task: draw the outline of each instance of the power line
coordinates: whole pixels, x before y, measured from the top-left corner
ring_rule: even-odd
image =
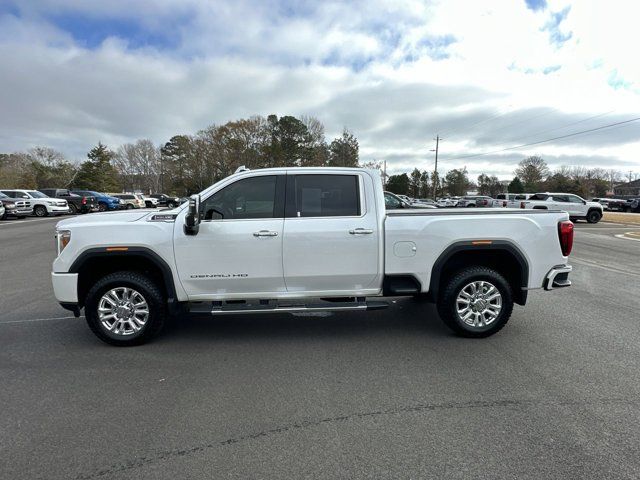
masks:
[[[511,140],[520,140],[535,137],[544,133],[548,133],[550,132],[559,130],[595,119],[600,117],[605,116],[615,111],[614,109],[610,111],[591,116],[584,119],[566,124],[559,127],[556,127],[539,131],[533,134],[527,135],[522,137],[518,137]]]
[[[640,120],[640,117],[630,119],[598,127],[569,134],[538,141],[515,146],[493,151],[461,156],[447,159],[448,160],[455,160],[475,157],[498,153],[502,152],[526,147],[540,144],[562,139],[597,131],[633,122]]]
[[[440,133],[448,135],[452,132],[456,132],[464,128],[468,129],[472,127],[492,120],[513,112],[512,110],[508,110],[503,112],[500,112],[489,117],[473,123],[469,125],[463,126],[462,127],[445,129],[444,132]]]

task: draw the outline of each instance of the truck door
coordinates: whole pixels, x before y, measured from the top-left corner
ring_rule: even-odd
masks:
[[[315,173],[289,173],[287,177],[287,186],[283,252],[285,284],[288,292],[304,292],[310,295],[324,294],[329,295],[362,295],[375,292],[379,287],[380,268],[379,263],[381,230],[379,231],[376,208],[371,177],[360,173],[321,174]]]
[[[285,292],[282,257],[285,175],[260,175],[253,174],[225,186],[208,197],[202,199],[202,220],[197,236],[186,236],[179,224],[174,231],[174,244],[176,263],[181,282],[191,300],[215,299],[215,295],[228,297],[234,295],[238,298],[269,298],[273,294]]]

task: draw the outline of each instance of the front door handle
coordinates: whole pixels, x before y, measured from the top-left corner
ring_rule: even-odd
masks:
[[[358,228],[349,230],[350,235],[357,235],[372,234],[374,230],[370,229],[361,228]]]
[[[274,237],[278,235],[278,232],[275,231],[261,230],[257,232],[252,233],[254,237]]]

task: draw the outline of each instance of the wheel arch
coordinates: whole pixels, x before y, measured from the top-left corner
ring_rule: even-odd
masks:
[[[168,264],[155,252],[145,247],[126,247],[118,246],[116,250],[112,250],[107,247],[93,248],[82,253],[73,263],[69,272],[78,274],[78,300],[80,308],[84,306],[85,297],[93,284],[100,278],[108,274],[120,271],[135,271],[147,274],[151,280],[156,281],[158,286],[166,297],[169,309],[177,304],[177,295],[172,272]]]
[[[433,302],[437,301],[444,279],[449,275],[453,274],[465,266],[474,265],[484,266],[494,269],[503,275],[512,287],[514,302],[522,305],[526,304],[529,269],[528,261],[519,248],[511,242],[506,240],[492,240],[479,243],[468,241],[456,242],[443,251],[434,264],[431,273],[429,290],[428,295]]]

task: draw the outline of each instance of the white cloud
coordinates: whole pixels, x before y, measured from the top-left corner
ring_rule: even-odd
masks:
[[[445,136],[442,149],[442,168],[467,167],[474,177],[483,171],[509,177],[517,161],[528,153],[542,154],[552,164],[582,164],[640,171],[638,156],[640,123],[514,151],[465,159],[457,157],[496,150],[640,116],[640,67],[631,48],[640,40],[635,24],[640,8],[623,0],[608,3],[549,1],[546,10],[530,11],[523,2],[450,0],[438,1],[312,2],[293,6],[279,2],[212,2],[153,0],[138,2],[97,2],[40,0],[17,6],[0,17],[0,112],[0,152],[47,144],[79,159],[98,139],[114,146],[143,137],[164,143],[172,134],[194,132],[203,127],[255,114],[312,114],[323,120],[330,136],[348,125],[359,138],[363,160],[388,159],[390,169],[432,168],[432,139],[438,132]],[[52,15],[84,17],[105,22],[134,21],[140,30],[158,34],[170,30],[179,40],[169,48],[152,42],[144,47],[133,47],[124,30],[116,28],[95,48],[86,48],[77,33],[57,27]],[[551,22],[566,41],[553,43],[549,26]],[[558,25],[554,13],[568,12]]]

